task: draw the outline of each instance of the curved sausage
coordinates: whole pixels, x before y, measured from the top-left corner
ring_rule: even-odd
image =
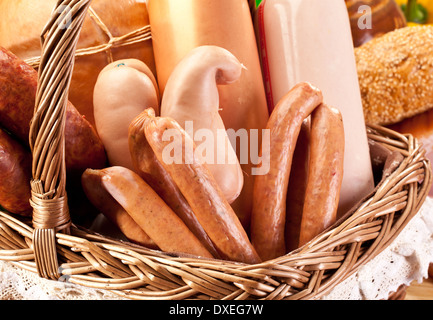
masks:
[[[189,204],[191,208],[223,259],[248,263],[258,263],[260,259],[250,242],[246,233],[239,219],[227,201],[208,168],[200,157],[195,155],[195,146],[192,140],[180,126],[177,122],[172,119],[163,117],[157,117],[147,122],[145,126],[145,135],[157,158],[171,176]],[[174,151],[175,156],[170,159],[170,151]]]
[[[95,129],[78,111],[69,101],[66,108],[66,122],[64,130],[65,140],[65,165],[70,178],[74,174],[81,174],[85,169],[90,168],[99,169],[106,166],[107,162],[106,152],[104,146]]]
[[[155,112],[151,107],[144,111],[132,121],[129,127],[129,143],[132,162],[136,173],[141,176],[172,209],[182,220],[192,232],[204,245],[215,258],[220,257],[209,237],[201,226],[188,203],[171,177],[158,160],[146,139],[144,131],[145,123],[155,117]]]
[[[299,247],[299,237],[301,226],[302,215],[306,193],[307,182],[308,178],[308,168],[310,149],[311,123],[309,116],[303,123],[299,134],[294,152],[290,173],[286,199],[285,237],[286,252],[291,252]]]
[[[82,175],[81,180],[84,192],[91,203],[113,223],[117,226],[122,233],[131,241],[149,248],[154,249],[158,248],[155,243],[139,226],[126,211],[107,191],[102,185],[102,179],[104,175],[104,171],[92,169],[86,169]]]
[[[32,208],[29,201],[31,197],[31,190],[30,186],[31,174],[31,155],[30,151],[26,149],[16,140],[2,129],[0,129],[0,206],[12,213],[18,214],[26,216],[31,216],[32,212]]]
[[[12,53],[0,47],[0,125],[11,133],[25,145],[29,146],[29,139],[30,123],[34,113],[36,92],[38,81],[38,75],[36,71]],[[80,175],[87,168],[103,168],[106,164],[106,155],[104,147],[95,130],[91,124],[80,114],[72,104],[68,101],[66,109],[65,130],[65,160],[67,170],[76,172],[78,169]]]
[[[115,62],[108,65],[100,73],[94,88],[93,102],[94,108],[94,116],[96,129],[106,149],[109,165],[113,166],[117,165],[126,167],[133,170],[129,149],[128,138],[128,127],[132,120],[144,110],[149,107],[154,108],[157,113],[159,112],[158,90],[155,86],[154,79],[149,77],[146,65],[138,60],[130,59]]]
[[[181,59],[192,49],[204,45],[214,45],[222,47],[230,51],[245,67],[240,79],[233,84],[219,87],[220,113],[226,129],[235,131],[244,130],[249,134],[254,130],[262,131],[266,126],[269,115],[253,23],[249,6],[247,1],[228,0],[222,1],[208,1],[203,5],[204,0],[147,0],[149,16],[152,31],[152,36],[158,82],[162,93],[168,78]],[[231,205],[246,229],[250,226],[254,175],[252,173],[255,166],[252,158],[247,161],[241,161],[241,165],[244,176],[244,185],[241,193]],[[236,149],[239,160],[247,147]],[[257,145],[261,145],[261,134]]]
[[[144,180],[131,170],[120,166],[101,169],[103,173],[102,182],[103,186],[110,194],[128,213],[143,230],[156,244],[162,250],[168,252],[177,252],[190,254],[203,257],[212,258],[212,256],[196,237],[192,233],[181,220],[156,193]]]
[[[161,104],[161,116],[170,117],[179,123],[182,128],[186,130],[198,148],[204,147],[203,153],[206,164],[211,172],[228,202],[232,203],[239,195],[243,186],[243,174],[236,153],[231,144],[220,114],[220,105],[218,89],[218,85],[227,85],[240,79],[242,71],[242,64],[227,50],[217,46],[200,46],[191,50],[176,66],[168,78]],[[203,132],[203,138],[195,137]],[[191,126],[191,131],[186,127]]]
[[[308,178],[300,232],[299,246],[302,246],[324,230],[336,221],[338,206],[343,175],[344,157],[344,146],[345,142],[342,115],[338,109],[322,104],[313,111],[311,118],[311,146]]]
[[[304,81],[291,89],[278,103],[272,113],[267,126],[270,131],[270,145],[269,152],[262,154],[262,161],[268,161],[270,169],[266,174],[258,175],[255,178],[253,201],[253,207],[251,219],[251,236],[252,242],[258,253],[263,260],[275,258],[286,253],[284,236],[286,209],[286,197],[294,149],[303,122],[322,101],[323,97],[319,89]]]

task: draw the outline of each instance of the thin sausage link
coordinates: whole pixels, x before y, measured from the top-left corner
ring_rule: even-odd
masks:
[[[309,83],[303,82],[292,88],[277,104],[270,117],[267,127],[270,131],[270,154],[262,154],[263,161],[269,161],[270,169],[267,174],[256,176],[254,187],[253,205],[251,227],[251,236],[252,242],[262,260],[272,259],[282,255],[286,252],[284,235],[285,231],[286,197],[294,150],[303,122],[323,100],[322,92]]]
[[[312,113],[311,138],[311,149],[309,165],[309,170],[306,195],[302,217],[299,245],[302,246],[335,222],[336,218],[343,175],[344,147],[344,131],[341,113],[336,109],[323,104]]]
[[[129,127],[129,144],[132,162],[136,172],[145,180],[182,220],[193,233],[205,246],[216,259],[220,257],[214,245],[198,221],[188,203],[171,177],[161,164],[156,157],[145,136],[144,130],[146,122],[155,117],[155,113],[152,108],[148,108],[135,118],[131,123]]]
[[[198,220],[214,244],[223,259],[248,263],[256,263],[260,260],[238,218],[223,194],[205,163],[200,158],[195,156],[195,146],[192,140],[180,126],[173,119],[160,117],[153,119],[146,124],[145,131],[146,137],[160,162],[171,176],[190,205]],[[182,150],[182,158],[180,163],[164,161],[163,157],[164,149],[171,144],[177,150]],[[162,138],[165,130],[171,130],[176,138],[171,141]],[[186,145],[192,146],[190,152],[187,151]]]

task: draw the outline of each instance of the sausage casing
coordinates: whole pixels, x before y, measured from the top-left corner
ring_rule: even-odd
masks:
[[[125,210],[107,191],[102,185],[102,178],[105,174],[100,170],[90,169],[86,169],[82,175],[81,179],[84,192],[91,203],[103,214],[108,218],[108,220],[115,224],[118,228],[130,241],[153,249],[157,249],[155,242],[147,235]]]
[[[321,91],[308,83],[302,82],[291,89],[279,102],[274,109],[268,122],[267,128],[270,132],[270,146],[268,154],[262,153],[262,161],[269,161],[269,169],[268,173],[255,176],[251,230],[251,236],[252,242],[258,253],[263,260],[272,259],[285,254],[285,235],[286,197],[294,150],[303,122],[322,101],[323,97]]]
[[[185,253],[203,257],[212,258],[212,255],[208,251],[181,220],[142,178],[131,170],[120,166],[101,169],[104,174],[102,178],[102,185],[110,194],[128,213],[134,220],[155,243],[163,251],[170,252]]]
[[[209,237],[201,226],[188,203],[171,177],[158,160],[146,139],[144,131],[145,123],[149,120],[155,117],[155,110],[149,107],[136,117],[131,123],[129,127],[128,134],[129,145],[132,163],[136,173],[141,176],[172,209],[177,214],[193,233],[205,246],[214,257],[218,257],[219,255]]]
[[[0,125],[12,134],[25,145],[29,144],[30,123],[34,113],[36,93],[38,82],[38,76],[37,71],[10,52],[0,47]],[[93,127],[76,109],[69,101],[66,107],[65,132],[65,158],[67,170],[72,172],[81,174],[87,167],[96,168],[102,168],[106,163],[106,156],[104,147]]]
[[[22,146],[21,143],[16,140],[2,129],[0,129],[0,206],[12,213],[28,216],[33,212],[29,201],[31,197],[30,185],[31,173],[31,155],[30,151]]]
[[[299,247],[299,237],[301,225],[302,215],[305,199],[308,176],[308,167],[310,148],[311,123],[310,118],[305,119],[303,124],[295,147],[287,192],[286,203],[285,239],[286,249],[287,252],[291,252]]]
[[[202,159],[194,154],[195,146],[192,140],[180,126],[177,122],[172,119],[163,117],[157,117],[147,122],[145,128],[145,135],[155,154],[160,162],[171,176],[189,204],[191,208],[223,259],[248,263],[258,263],[260,259],[252,245],[239,219],[225,198],[217,183]],[[171,148],[181,152],[180,161],[167,161],[166,151]],[[169,132],[173,135],[173,139],[164,138],[164,132]],[[187,145],[192,148],[188,150]]]
[[[299,244],[301,246],[323,231],[336,221],[340,193],[343,175],[345,142],[342,116],[339,110],[330,107],[323,103],[313,111],[311,118],[311,144],[308,179],[307,183],[306,194],[302,216]]]

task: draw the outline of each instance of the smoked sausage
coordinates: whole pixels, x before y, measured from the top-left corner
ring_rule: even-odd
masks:
[[[164,117],[155,117],[145,124],[145,134],[148,141],[157,158],[170,175],[188,202],[200,223],[212,241],[223,259],[248,263],[258,263],[260,259],[252,245],[239,219],[227,201],[215,180],[201,157],[195,154],[195,146],[191,137],[189,137],[179,124],[172,119]],[[172,158],[171,151],[175,154]]]
[[[284,235],[285,231],[286,197],[294,150],[303,122],[323,100],[322,92],[307,82],[301,82],[292,88],[278,103],[272,113],[268,122],[267,128],[270,132],[270,145],[269,152],[262,153],[262,161],[268,161],[270,170],[265,174],[256,176],[254,185],[253,206],[251,221],[251,240],[262,260],[273,259],[286,253]]]
[[[29,139],[30,123],[34,113],[36,92],[38,81],[38,75],[36,71],[12,53],[0,47],[0,125],[12,134],[25,145],[29,146]],[[103,168],[106,164],[106,155],[104,147],[95,130],[91,125],[76,109],[69,101],[66,108],[65,139],[65,157],[66,167],[68,171],[79,172],[80,175],[87,168]]]
[[[155,243],[162,250],[168,252],[186,253],[201,257],[212,258],[212,255],[208,251],[186,226],[182,221],[141,177],[128,168],[117,166],[100,169],[103,173],[102,180],[102,185],[110,194],[126,211],[143,230]]]
[[[12,213],[19,214],[25,216],[31,216],[32,208],[29,201],[31,197],[30,178],[31,180],[31,155],[30,151],[22,146],[22,144],[2,129],[0,129],[0,206]]]
[[[153,108],[148,108],[135,118],[131,123],[129,127],[129,144],[132,163],[135,172],[143,178],[145,182],[149,184],[155,191],[171,208],[182,220],[192,232],[204,245],[215,258],[220,257],[209,237],[201,226],[188,203],[171,177],[158,160],[146,139],[144,131],[145,123],[156,116]]]
[[[145,233],[126,211],[102,186],[102,178],[104,175],[103,171],[88,168],[84,172],[81,178],[83,189],[87,197],[92,204],[113,223],[117,226],[122,233],[131,241],[149,248],[157,249],[157,247],[153,240]]]
[[[308,177],[308,167],[310,151],[311,129],[311,121],[309,116],[303,123],[299,134],[294,152],[290,173],[286,201],[285,241],[286,247],[286,252],[291,252],[299,247],[299,239],[303,209],[305,200]]]
[[[344,157],[344,132],[342,116],[338,109],[329,107],[328,105],[322,104],[314,110],[311,116],[311,146],[309,164],[308,166],[309,170],[300,231],[299,246],[302,246],[324,230],[336,221],[341,187],[343,175]]]

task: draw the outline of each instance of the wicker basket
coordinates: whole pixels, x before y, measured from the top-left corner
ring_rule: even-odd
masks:
[[[30,142],[33,156],[32,203],[34,210],[32,222],[0,210],[0,259],[10,262],[19,267],[37,273],[42,278],[61,280],[93,288],[106,289],[131,299],[229,299],[316,299],[322,297],[388,246],[418,211],[426,198],[431,182],[431,167],[416,139],[409,135],[402,135],[379,126],[370,126],[367,131],[371,146],[393,151],[395,158],[372,163],[380,172],[378,184],[374,192],[327,230],[298,250],[270,261],[252,265],[173,254],[152,250],[97,234],[76,226],[70,221],[65,190],[66,178],[64,163],[64,113],[78,35],[90,1],[86,0],[68,0],[59,2],[42,34],[43,53],[39,70],[39,85],[36,101],[35,114],[31,125]]]

